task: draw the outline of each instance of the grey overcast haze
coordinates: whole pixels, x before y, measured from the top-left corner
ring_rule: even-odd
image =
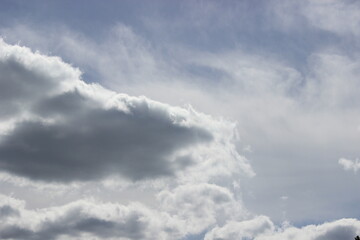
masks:
[[[354,0],[141,0],[102,1],[88,0],[0,0],[0,239],[21,240],[353,240],[360,230],[360,1]]]

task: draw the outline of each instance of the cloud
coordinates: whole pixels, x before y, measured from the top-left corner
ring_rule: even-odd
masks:
[[[25,202],[8,196],[0,195],[0,220],[4,222],[15,219],[19,217],[20,217],[20,209],[23,209],[25,205]]]
[[[0,119],[4,119],[20,112],[27,106],[29,101],[37,101],[48,94],[55,94],[58,89],[61,89],[62,85],[70,81],[79,77],[80,73],[77,69],[72,69],[68,67],[57,58],[53,57],[47,59],[43,56],[31,54],[29,49],[23,48],[9,47],[1,40],[0,44],[1,48],[1,61],[0,70],[2,73],[0,83],[0,93],[1,106]],[[47,64],[43,64],[45,61]]]
[[[359,15],[360,11],[360,5],[355,1],[342,1],[342,2],[331,0],[327,0],[319,2],[307,1],[302,11],[302,12],[307,18],[312,25],[318,28],[328,31],[333,32],[340,35],[349,34],[356,36],[360,35],[359,29],[360,23],[360,19]]]
[[[252,219],[243,221],[230,221],[222,227],[216,227],[207,233],[204,239],[207,240],[232,240],[243,239],[266,240],[273,240],[277,239],[288,240],[322,240],[353,239],[360,231],[360,222],[356,219],[342,219],[331,222],[327,222],[317,225],[307,225],[301,228],[285,225],[282,227],[275,226],[267,216],[258,216]]]
[[[233,126],[227,123],[214,120],[210,117],[190,109],[174,107],[150,100],[145,97],[134,97],[109,91],[98,85],[84,83],[81,79],[79,71],[55,57],[49,57],[34,53],[25,47],[11,46],[1,41],[2,54],[0,64],[4,74],[0,78],[0,84],[10,90],[10,94],[2,96],[5,103],[18,106],[16,111],[5,113],[6,119],[1,124],[9,123],[6,135],[1,136],[0,147],[0,170],[37,180],[63,182],[98,180],[115,174],[131,180],[154,179],[165,176],[172,176],[195,163],[194,153],[198,147],[205,147],[209,144],[218,144],[226,138],[222,131],[231,131]],[[244,158],[240,162],[247,163]]]
[[[345,158],[340,158],[338,162],[344,169],[344,170],[348,171],[352,171],[351,170],[355,172],[356,173],[360,168],[360,164],[358,159],[354,160],[350,160]]]
[[[233,240],[237,239],[238,240],[255,239],[259,235],[274,231],[275,227],[269,218],[265,216],[258,216],[250,220],[242,221],[230,221],[226,223],[223,227],[216,227],[214,228],[206,234],[204,240]]]
[[[147,110],[146,101],[144,106],[134,106],[129,114],[115,109],[104,110],[100,109],[88,110],[83,106],[79,112],[86,111],[74,118],[78,113],[70,112],[71,118],[57,123],[48,124],[38,121],[23,121],[15,125],[15,129],[10,134],[4,138],[0,147],[0,156],[2,169],[34,179],[64,181],[99,179],[110,174],[120,173],[130,179],[135,180],[159,176],[172,175],[177,169],[181,169],[192,163],[190,156],[171,156],[174,152],[191,144],[195,145],[199,142],[205,142],[211,140],[211,135],[207,132],[196,128],[176,126],[168,116],[155,115],[151,117],[151,110]],[[66,111],[70,110],[65,107]]]
[[[235,220],[246,219],[248,215],[243,208],[241,202],[236,200],[233,194],[226,188],[211,184],[200,184],[196,185],[183,185],[171,190],[164,190],[158,194],[158,207],[150,208],[136,201],[126,205],[115,203],[107,203],[90,199],[77,200],[63,205],[33,209],[25,208],[25,202],[5,195],[0,195],[0,209],[11,209],[12,213],[4,215],[1,219],[0,234],[0,239],[28,239],[32,240],[71,239],[162,239],[183,239],[188,236],[197,235],[210,230],[215,226],[222,226],[231,219]],[[243,225],[248,226],[247,221]]]
[[[0,194],[0,209],[8,208],[17,213],[7,215],[1,219],[0,234],[1,239],[27,240],[76,239],[92,239],[96,240],[105,239],[181,239],[194,233],[199,234],[203,227],[193,231],[195,226],[190,224],[198,224],[202,221],[207,221],[212,214],[203,214],[205,209],[208,213],[214,211],[213,206],[218,211],[228,203],[232,201],[232,196],[228,191],[217,186],[207,184],[188,188],[184,186],[171,193],[163,193],[161,198],[166,201],[163,209],[150,209],[139,203],[132,203],[128,205],[100,202],[88,199],[78,200],[64,205],[31,210],[24,207],[26,202]],[[207,226],[204,240],[236,240],[240,239],[269,240],[275,239],[294,240],[322,240],[351,239],[360,232],[360,221],[353,219],[342,219],[317,225],[309,225],[299,228],[288,225],[277,228],[267,216],[256,216],[251,218],[247,217],[243,219],[231,219],[222,223],[218,221]],[[171,209],[165,210],[169,205]],[[188,207],[192,207],[191,211]]]
[[[17,25],[10,28],[0,28],[1,35],[10,43],[18,43],[16,39],[24,39],[22,43],[26,46],[31,46],[32,49],[51,54],[60,55],[65,59],[69,59],[82,69],[86,70],[84,73],[87,82],[100,82],[106,86],[113,88],[112,81],[120,81],[125,86],[140,82],[157,81],[171,81],[173,75],[169,73],[168,62],[159,55],[148,41],[135,34],[132,28],[120,23],[116,23],[105,35],[101,36],[101,42],[97,42],[78,32],[68,28],[48,27],[41,29],[34,30],[26,25]],[[47,36],[45,39],[41,36]],[[26,34],[26,41],[24,38]]]
[[[152,190],[151,194],[157,195],[156,206],[151,208],[139,203],[126,205],[96,203],[86,200],[77,201],[66,199],[55,207],[43,207],[38,210],[29,210],[25,208],[25,202],[9,198],[0,207],[1,217],[7,221],[0,228],[0,238],[9,239],[59,239],[65,238],[86,239],[90,237],[94,239],[179,239],[185,236],[197,235],[217,225],[221,226],[229,219],[244,219],[248,215],[240,199],[231,187],[233,183],[238,181],[241,174],[253,176],[254,173],[248,161],[237,152],[234,141],[238,140],[235,123],[224,119],[217,119],[195,111],[192,107],[180,108],[157,102],[144,97],[135,97],[110,91],[97,84],[85,83],[79,70],[57,58],[31,52],[28,48],[1,42],[0,46],[4,54],[0,56],[0,64],[6,74],[0,77],[1,84],[15,91],[3,100],[18,106],[16,110],[2,115],[0,126],[4,130],[0,136],[0,168],[15,184],[19,179],[23,188],[23,178],[27,178],[31,182],[50,183],[52,188],[59,189],[57,183],[73,184],[89,182],[87,186],[78,185],[73,191],[79,196],[88,191],[93,194],[98,182],[114,179],[121,183],[126,179],[136,182],[130,186]],[[169,177],[162,184],[161,192],[157,194],[158,188],[152,186],[155,180]]]
[[[359,234],[360,228],[360,222],[356,219],[342,219],[338,220],[317,225],[308,225],[301,228],[292,227],[288,227],[284,229],[270,233],[265,234],[255,238],[255,240],[273,240],[278,239],[291,240],[289,239],[296,240],[306,239],[309,240],[323,240],[330,239],[328,240],[345,239],[352,239]]]
[[[270,15],[275,18],[271,22],[276,28],[280,27],[287,31],[293,32],[301,32],[305,30],[310,35],[329,33],[328,37],[333,34],[343,37],[341,38],[358,36],[360,32],[359,31],[360,17],[359,19],[360,6],[358,2],[349,0],[339,2],[335,0],[313,1],[308,0],[299,2],[295,2],[287,1],[285,2],[274,0],[267,6],[273,15]]]
[[[41,240],[62,239],[63,236],[69,239],[102,239],[163,239],[172,235],[175,237],[179,234],[169,218],[164,214],[159,214],[154,211],[150,210],[143,205],[134,203],[128,206],[117,204],[96,202],[89,200],[79,200],[62,206],[46,208],[35,210],[28,210],[21,206],[16,207],[17,214],[2,220],[0,228],[0,239],[22,239]],[[1,194],[0,198],[12,202],[19,201],[2,195]],[[1,206],[2,209],[7,206]]]
[[[170,191],[163,191],[158,194],[159,201],[163,210],[168,213],[182,225],[186,233],[193,234],[202,232],[215,224],[222,224],[234,218],[246,218],[248,214],[241,201],[236,199],[233,193],[229,189],[212,184],[205,184],[182,185]]]
[[[336,158],[327,163],[332,156],[357,155],[358,149],[356,144],[358,135],[352,130],[359,124],[358,103],[358,59],[347,55],[340,51],[329,51],[323,48],[312,50],[303,68],[262,53],[245,51],[240,48],[218,51],[202,51],[171,45],[166,54],[143,41],[137,30],[130,26],[118,25],[112,30],[117,33],[108,38],[103,37],[97,42],[71,31],[56,34],[47,29],[51,34],[28,28],[12,28],[16,33],[11,39],[19,39],[46,52],[57,48],[60,55],[82,66],[88,66],[87,71],[94,71],[101,77],[95,80],[104,81],[119,91],[146,96],[176,105],[189,102],[198,109],[215,115],[237,120],[237,127],[241,140],[234,145],[233,131],[235,125],[224,122],[216,127],[211,123],[202,124],[202,128],[211,125],[211,134],[219,133],[222,137],[216,137],[206,144],[217,142],[216,138],[221,140],[222,144],[214,144],[210,147],[200,143],[190,156],[189,151],[181,156],[189,156],[193,164],[184,166],[184,171],[175,171],[178,178],[184,183],[209,181],[218,183],[231,182],[235,179],[234,172],[251,168],[237,151],[243,144],[252,146],[253,153],[246,153],[252,160],[252,165],[257,171],[258,175],[250,181],[242,179],[241,186],[249,191],[241,191],[248,202],[248,207],[259,213],[270,214],[274,222],[282,219],[278,203],[281,196],[285,193],[290,197],[286,211],[290,220],[299,221],[305,215],[313,220],[342,217],[345,210],[349,215],[354,211],[346,204],[336,205],[340,201],[347,202],[348,189],[341,187],[347,183],[345,178],[334,179],[331,177],[338,168]],[[120,67],[125,65],[140,66],[146,63],[141,59],[149,59],[149,54],[151,59],[157,63],[148,65],[151,70]],[[42,41],[40,35],[50,39],[41,49],[37,43]],[[324,204],[325,198],[327,203],[338,210],[329,212]],[[322,179],[318,179],[318,168],[327,173]],[[37,106],[34,110],[43,114],[45,106]],[[26,40],[30,31],[36,38],[32,41]],[[336,195],[337,201],[330,200],[329,195]],[[343,198],[339,200],[338,191],[343,192]],[[126,39],[135,40],[136,44],[132,45]],[[305,174],[309,184],[303,184]],[[327,188],[330,182],[336,190]],[[308,172],[309,163],[314,171]],[[249,197],[247,192],[252,192],[254,197]],[[216,72],[215,77],[211,78],[212,72]],[[84,79],[89,80],[85,71]],[[92,98],[97,94],[91,94]]]
[[[173,177],[167,181],[169,205],[165,210],[172,213],[181,224],[187,216],[192,222],[188,230],[194,233],[200,229],[216,227],[215,236],[231,238],[242,221],[230,214],[226,215],[234,224],[225,225],[219,209],[231,209],[233,199],[239,202],[235,195],[247,196],[247,206],[256,212],[269,215],[275,223],[283,218],[281,208],[286,212],[290,220],[299,223],[314,221],[318,222],[345,216],[357,216],[356,209],[358,194],[352,190],[347,173],[338,173],[337,156],[358,155],[358,134],[353,130],[359,125],[359,62],[357,46],[353,45],[352,37],[357,34],[357,4],[339,3],[332,1],[294,3],[275,1],[255,7],[244,0],[242,4],[250,7],[240,9],[231,6],[227,14],[235,14],[217,21],[224,12],[223,5],[212,4],[207,18],[203,18],[202,11],[191,5],[193,18],[183,18],[197,21],[195,34],[201,33],[201,38],[186,31],[194,25],[184,25],[181,20],[175,28],[174,21],[164,19],[168,28],[158,22],[159,35],[153,38],[127,20],[128,26],[120,24],[113,28],[109,36],[97,35],[96,40],[71,31],[60,31],[52,26],[35,31],[25,27],[8,29],[9,38],[16,42],[20,39],[25,43],[46,52],[53,51],[88,71],[82,76],[87,82],[99,81],[120,91],[135,95],[142,94],[161,101],[175,104],[189,102],[203,111],[237,120],[240,135],[245,145],[250,145],[253,150],[249,155],[258,176],[250,181],[237,178],[240,169],[251,174],[251,166],[235,149],[242,149],[241,143],[234,144],[234,123],[217,121],[187,109],[184,119],[197,122],[189,125],[195,129],[210,133],[210,138],[200,136],[190,145],[181,145],[182,140],[172,142],[174,147],[159,164],[166,163],[157,171],[150,171],[152,175],[140,179],[156,178],[177,175],[176,184]],[[128,113],[130,102],[140,100],[122,94],[120,101],[116,94],[90,84],[80,87],[76,85],[49,95],[34,102],[29,98],[13,100],[12,107],[4,111],[1,127],[11,133],[27,133],[32,123],[37,123],[44,136],[61,136],[60,131],[74,139],[72,133],[80,130],[69,123],[82,126],[82,120],[89,123],[84,128],[94,126],[90,118],[96,110],[120,108],[121,112]],[[101,175],[101,167],[94,173],[86,166],[85,170],[98,180],[114,173],[132,180],[140,180],[135,174],[110,170]],[[196,185],[205,182],[226,186],[227,190],[202,190],[210,188]],[[280,21],[267,14],[269,4],[280,11]],[[217,205],[213,195],[226,195],[229,190],[231,198]],[[187,194],[190,202],[201,203],[199,209],[199,219],[196,210],[186,205]],[[179,40],[179,45],[169,39],[178,37],[181,31],[192,38]],[[218,38],[211,38],[209,32],[214,27],[214,19],[222,33],[215,31]],[[241,182],[241,189],[232,189],[229,185],[232,181]],[[285,31],[274,30],[274,24],[287,25]],[[203,39],[211,41],[220,48],[204,44]],[[228,19],[238,22],[240,14],[244,22],[235,25]],[[236,47],[225,40],[230,34]],[[281,197],[285,193],[289,197],[285,205]],[[347,231],[333,230],[348,237]],[[195,46],[194,41],[201,42],[201,50]],[[144,98],[146,104],[153,106],[151,100]],[[114,119],[110,116],[104,113],[104,119]],[[90,180],[85,177],[75,179],[83,181]],[[284,231],[277,229],[274,236]],[[231,26],[226,31],[223,24]],[[175,36],[169,36],[169,28]],[[177,184],[185,184],[183,189]],[[234,29],[234,26],[247,26]]]

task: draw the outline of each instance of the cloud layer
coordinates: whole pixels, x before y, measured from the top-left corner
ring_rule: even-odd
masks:
[[[289,1],[189,1],[173,2],[160,0],[136,5],[130,1],[111,1],[106,6],[90,1],[85,9],[80,3],[52,1],[44,7],[42,1],[0,3],[0,34],[13,44],[0,43],[0,188],[3,195],[0,199],[0,239],[112,239],[227,240],[308,239],[312,240],[352,238],[359,234],[358,209],[360,193],[354,190],[354,183],[358,182],[358,169],[360,116],[359,111],[359,19],[360,5],[353,0],[340,2],[334,0],[293,2]],[[191,107],[174,107],[160,102],[178,105],[189,103],[202,111],[231,120],[218,119],[199,113]],[[258,175],[254,178],[242,178],[242,174],[255,176],[248,161],[240,154],[248,156]],[[46,56],[15,44],[22,44],[60,58]],[[81,71],[65,63],[70,62],[80,67]]]
[[[25,209],[25,202],[8,196],[0,195],[0,209],[1,216],[0,239],[29,240],[76,239],[136,239],[183,239],[187,234],[199,233],[208,228],[203,240],[245,240],[249,239],[258,240],[272,239],[297,240],[323,240],[352,239],[360,230],[360,221],[353,219],[342,219],[317,225],[310,225],[300,228],[287,225],[277,228],[267,216],[256,216],[241,220],[233,219],[209,229],[215,223],[209,224],[209,220],[215,217],[209,204],[214,204],[217,210],[224,209],[232,210],[229,208],[224,208],[223,204],[230,201],[231,195],[219,187],[207,185],[200,186],[203,196],[188,196],[187,204],[172,203],[168,200],[167,204],[186,209],[178,209],[180,214],[176,214],[177,210],[173,211],[152,210],[139,203],[133,203],[127,206],[113,203],[96,202],[92,200],[80,200],[61,206],[31,210]],[[210,199],[205,196],[207,192],[212,192]],[[194,209],[187,209],[186,205],[194,207]],[[178,190],[176,194],[181,194],[182,190]],[[204,213],[205,208],[210,215]],[[198,205],[202,210],[196,209]],[[199,205],[193,202],[198,201]],[[182,201],[180,196],[178,201]],[[200,222],[203,226],[199,226]]]
[[[166,215],[162,216],[154,212],[139,204],[133,204],[129,206],[125,206],[117,204],[103,203],[98,203],[87,200],[80,200],[63,206],[43,209],[39,210],[28,210],[24,208],[24,202],[11,198],[1,196],[2,204],[1,209],[9,209],[13,214],[2,215],[2,223],[0,229],[0,239],[29,239],[33,240],[60,239],[64,237],[68,239],[105,239],[149,239],[153,238],[164,239],[164,235],[167,230],[170,236],[174,228],[168,220]]]

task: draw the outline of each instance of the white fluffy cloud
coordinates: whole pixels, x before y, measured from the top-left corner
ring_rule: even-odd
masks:
[[[344,158],[340,158],[338,162],[344,169],[345,170],[350,171],[354,171],[356,173],[360,168],[360,164],[358,159],[354,160],[352,160]]]
[[[233,200],[231,194],[225,190],[215,186],[205,185],[185,189],[179,189],[172,193],[162,193],[163,210],[169,207],[168,211],[152,210],[139,203],[134,203],[127,205],[112,203],[97,202],[93,200],[80,200],[61,206],[30,210],[25,207],[25,202],[8,196],[0,195],[0,208],[1,218],[0,235],[1,239],[17,239],[21,240],[30,239],[36,240],[55,239],[175,239],[183,239],[186,235],[194,233],[198,234],[205,229],[209,229],[203,239],[207,240],[237,240],[244,239],[265,240],[269,239],[300,240],[324,240],[353,239],[360,231],[360,221],[353,219],[342,219],[317,225],[310,225],[299,228],[288,225],[277,228],[267,216],[257,216],[252,218],[228,220],[224,223],[218,222],[218,226],[209,223],[214,216],[213,214]]]
[[[172,214],[175,219],[184,226],[185,232],[194,234],[199,233],[216,224],[220,224],[222,225],[229,220],[239,218],[246,218],[248,214],[242,205],[241,201],[236,199],[232,192],[225,188],[211,184],[194,184],[192,185],[183,185],[176,188],[171,191],[163,191],[159,193],[158,197],[161,204],[161,208],[170,214]]]
[[[352,239],[359,234],[360,230],[360,222],[356,219],[342,219],[338,220],[317,225],[310,225],[300,228],[293,227],[289,227],[282,229],[277,232],[270,233],[254,238],[257,240],[273,240],[278,239],[291,240],[327,240],[348,239]]]
[[[285,225],[282,227],[276,227],[267,216],[259,216],[249,220],[237,222],[232,221],[221,227],[216,227],[207,233],[204,239],[207,240],[241,240],[239,239],[270,240],[280,239],[285,240],[328,240],[349,239],[353,239],[360,231],[360,222],[356,219],[342,219],[317,225],[308,225],[301,228]]]
[[[255,239],[259,235],[269,233],[273,233],[275,230],[275,226],[268,217],[264,216],[258,216],[250,220],[242,221],[230,221],[222,227],[216,227],[207,233],[204,240],[232,240],[239,239],[237,240]]]
[[[174,189],[162,191],[158,194],[158,207],[151,208],[140,203],[134,202],[127,205],[101,202],[89,199],[78,200],[64,205],[37,209],[26,209],[26,202],[4,195],[0,195],[0,214],[2,222],[0,229],[0,239],[32,239],[37,240],[56,239],[103,239],[181,239],[186,236],[196,235],[209,230],[216,226],[227,226],[230,220],[240,221],[250,217],[242,205],[228,189],[212,184],[205,184],[191,185],[181,185]],[[247,225],[252,225],[252,221],[241,223],[249,232],[254,228],[261,228],[258,223],[248,229]]]
[[[35,210],[27,210],[22,202],[16,199],[1,195],[1,212],[7,211],[7,214],[2,214],[2,223],[0,229],[0,239],[32,239],[36,240],[55,239],[138,239],[163,239],[176,238],[180,236],[178,228],[168,216],[151,210],[140,204],[134,203],[130,205],[126,206],[118,204],[96,202],[89,200],[80,200],[62,206],[46,208]]]

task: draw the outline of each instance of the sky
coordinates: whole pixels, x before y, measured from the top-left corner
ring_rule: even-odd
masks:
[[[56,0],[50,1],[0,0],[0,239],[23,240],[129,240],[148,239],[171,240],[324,240],[351,239],[360,234],[359,181],[360,175],[360,2],[353,0],[292,1],[288,0],[233,0],[133,1]]]

